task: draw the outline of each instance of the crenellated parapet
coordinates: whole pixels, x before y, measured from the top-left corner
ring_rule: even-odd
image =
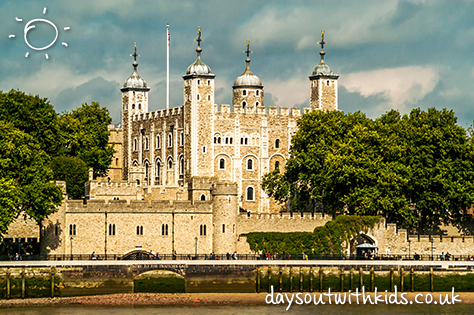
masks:
[[[246,114],[269,115],[289,116],[300,117],[301,115],[301,109],[298,107],[290,107],[292,108],[285,107],[281,107],[271,106],[267,108],[263,106],[248,105],[244,107],[240,104],[236,104],[232,106],[228,104],[222,104],[219,106],[215,106],[215,114]],[[309,108],[304,108],[302,113],[307,113],[312,110]]]
[[[212,204],[210,201],[206,202],[193,201],[159,200],[148,201],[142,200],[89,200],[86,202],[76,200],[66,201],[66,214],[71,213],[133,213],[138,214],[159,213],[164,214],[179,213],[184,214],[207,213],[212,213]]]
[[[180,107],[175,107],[167,109],[158,110],[135,115],[132,116],[132,121],[144,121],[157,119],[162,118],[182,115],[184,110],[184,106],[178,106]]]

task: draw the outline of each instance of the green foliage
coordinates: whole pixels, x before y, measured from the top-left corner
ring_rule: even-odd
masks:
[[[112,120],[106,107],[102,107],[95,101],[91,105],[85,104],[69,113],[63,113],[59,119],[61,128],[68,152],[68,155],[78,157],[85,162],[87,166],[94,168],[94,178],[98,176],[106,176],[114,151],[112,147],[108,145],[109,134],[108,127]]]
[[[79,199],[84,197],[84,185],[88,178],[88,168],[84,161],[77,157],[64,156],[60,156],[52,159],[51,164],[51,168],[54,173],[54,178],[57,180],[64,180],[66,183],[66,187],[69,198],[74,199]]]
[[[41,149],[51,156],[55,156],[62,151],[63,144],[60,137],[58,121],[58,116],[52,105],[48,102],[46,98],[41,98],[37,96],[28,95],[23,92],[16,90],[12,90],[7,93],[0,91],[0,120],[9,122],[16,128],[28,134],[40,145]]]
[[[380,217],[376,216],[362,216],[340,215],[334,220],[327,222],[324,226],[316,227],[313,233],[307,232],[277,233],[279,232],[253,232],[246,235],[251,250],[255,252],[261,251],[263,247],[262,239],[265,239],[264,247],[266,252],[289,253],[292,255],[301,255],[303,251],[307,254],[328,255],[332,255],[340,253],[344,249],[343,244],[350,245],[350,240],[356,236],[361,232],[367,232],[369,228],[374,228],[375,224],[380,221]]]
[[[369,119],[360,112],[345,114],[338,111],[314,111],[304,115],[298,122],[299,130],[292,140],[291,154],[284,173],[273,172],[265,175],[262,181],[262,188],[279,202],[291,201],[291,210],[301,210],[305,205],[312,204],[323,208],[324,212],[335,215],[343,212],[356,215],[382,215],[392,222],[396,222],[406,227],[421,226],[437,226],[440,222],[463,224],[472,217],[466,215],[468,209],[474,202],[474,150],[465,130],[456,124],[456,118],[452,111],[432,109],[426,112],[416,109],[403,117],[396,111],[392,110],[376,120]]]
[[[53,174],[49,166],[50,159],[46,152],[41,149],[40,145],[35,142],[33,137],[20,130],[16,129],[12,124],[0,121],[0,188],[2,193],[0,201],[5,208],[2,207],[2,212],[6,212],[0,218],[0,222],[1,229],[5,229],[14,217],[22,211],[39,223],[48,215],[56,210],[56,206],[60,204],[62,200],[62,190],[53,183]],[[6,231],[0,230],[1,234]]]

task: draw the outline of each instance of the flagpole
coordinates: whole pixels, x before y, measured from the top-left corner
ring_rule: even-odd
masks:
[[[166,90],[167,88],[166,95],[166,107],[168,110],[169,106],[169,55],[170,41],[169,24],[167,24],[167,83]]]

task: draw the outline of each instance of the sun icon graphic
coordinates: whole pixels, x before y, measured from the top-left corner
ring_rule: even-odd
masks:
[[[59,31],[58,33],[58,29],[55,24],[48,20],[44,19],[33,19],[26,24],[24,28],[24,39],[27,46],[34,50],[38,50],[39,51],[47,49],[53,45],[56,41],[58,37]],[[41,22],[46,23],[52,26],[55,30],[56,34],[54,39],[49,45],[42,47],[35,47],[31,45],[28,41],[27,37],[28,33],[31,29],[35,28],[35,25],[30,25],[36,22]],[[15,20],[19,22],[20,22],[24,21],[20,18],[16,17]],[[68,43],[62,42],[62,46],[68,47]],[[70,30],[70,27],[64,27],[64,31]],[[42,14],[46,14],[47,8],[45,7]],[[9,38],[14,38],[17,36],[13,35],[9,35]],[[29,52],[27,52],[25,56],[25,57],[29,57]],[[50,59],[49,58],[48,54],[45,54],[46,59]]]

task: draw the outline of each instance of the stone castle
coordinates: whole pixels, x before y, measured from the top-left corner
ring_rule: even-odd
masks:
[[[148,94],[150,89],[137,70],[137,46],[134,52],[133,73],[122,86],[122,126],[109,125],[110,141],[116,151],[107,178],[91,179],[86,183],[86,200],[65,200],[59,210],[48,218],[42,228],[42,252],[50,254],[85,254],[95,252],[99,254],[124,254],[136,251],[187,254],[232,253],[251,253],[244,234],[251,232],[280,232],[311,231],[332,219],[319,213],[292,214],[265,194],[261,187],[261,179],[263,175],[276,169],[283,170],[288,159],[292,135],[297,131],[297,121],[301,115],[300,108],[264,107],[264,87],[261,81],[250,69],[250,48],[247,40],[246,70],[234,81],[232,105],[214,103],[215,75],[202,59],[201,32],[198,28],[196,59],[184,73],[183,106],[148,112]],[[338,110],[338,77],[324,61],[324,31],[322,31],[320,61],[309,77],[310,107],[303,110]],[[397,231],[395,226],[383,224],[355,242],[368,242],[378,246],[380,252],[407,253],[407,231]],[[38,237],[38,228],[31,222],[16,221],[11,227],[6,239],[20,237],[33,239]],[[422,241],[417,252],[426,252],[426,247]]]

